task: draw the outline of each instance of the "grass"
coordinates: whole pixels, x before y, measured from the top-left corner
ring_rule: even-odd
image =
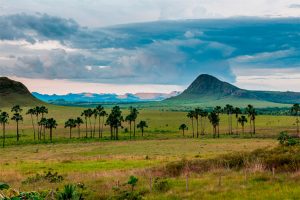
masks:
[[[139,180],[137,190],[146,190],[145,199],[265,199],[269,197],[273,199],[292,199],[299,195],[298,189],[292,188],[299,184],[300,179],[297,173],[288,174],[284,173],[276,175],[276,179],[273,178],[272,174],[260,172],[252,172],[248,174],[247,182],[245,183],[245,174],[241,171],[227,170],[211,171],[201,174],[190,174],[190,190],[185,192],[185,177],[167,178],[171,185],[171,189],[165,193],[149,192],[149,176],[151,168],[160,168],[173,161],[215,158],[220,155],[237,152],[250,151],[261,148],[271,148],[277,145],[276,137],[280,131],[287,130],[290,134],[295,134],[295,118],[288,116],[279,116],[261,115],[256,118],[257,132],[254,138],[250,138],[249,129],[249,124],[246,125],[246,133],[242,135],[226,135],[227,127],[227,115],[221,115],[220,131],[222,134],[220,139],[212,139],[212,128],[207,119],[205,127],[206,135],[196,139],[191,138],[191,122],[186,116],[186,112],[145,109],[140,109],[138,121],[145,120],[149,125],[143,138],[137,129],[137,137],[133,140],[129,141],[129,134],[121,130],[120,137],[121,141],[109,141],[109,127],[105,127],[104,139],[77,139],[77,129],[73,131],[73,139],[68,139],[69,131],[62,126],[68,118],[79,116],[84,108],[78,107],[66,107],[50,105],[48,117],[53,117],[57,120],[59,125],[54,132],[54,144],[33,141],[33,133],[31,125],[30,116],[24,116],[24,121],[20,124],[21,135],[20,142],[16,143],[15,130],[15,123],[11,120],[7,127],[7,147],[0,150],[0,182],[6,182],[16,188],[28,191],[33,190],[40,191],[55,188],[62,188],[64,184],[83,182],[87,188],[87,199],[97,199],[106,198],[114,194],[113,187],[118,182],[125,183],[131,174],[137,176]],[[63,175],[64,181],[60,183],[51,183],[44,181],[31,184],[21,184],[27,178],[49,170]],[[181,123],[186,123],[189,128],[184,138],[178,128]],[[220,174],[222,174],[222,187],[217,186]],[[153,176],[161,176],[160,172],[154,172]],[[124,128],[129,128],[128,124],[124,122]],[[127,114],[128,110],[123,110],[123,115]],[[83,125],[81,134],[85,134]],[[9,111],[8,107],[1,110]],[[24,112],[29,108],[24,108]],[[235,129],[235,120],[233,125]]]

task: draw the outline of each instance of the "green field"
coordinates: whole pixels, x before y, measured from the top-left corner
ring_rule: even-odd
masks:
[[[7,127],[7,147],[0,150],[0,182],[5,182],[16,188],[25,191],[40,191],[61,188],[68,183],[84,183],[86,187],[86,199],[105,199],[116,194],[114,187],[119,183],[126,183],[131,174],[139,178],[136,191],[143,191],[144,199],[278,199],[295,199],[300,193],[298,186],[300,181],[298,173],[276,173],[275,177],[268,171],[258,170],[254,167],[245,175],[244,170],[224,169],[212,169],[204,173],[190,173],[189,178],[189,190],[186,192],[186,179],[184,175],[174,176],[166,176],[159,171],[170,163],[184,159],[192,161],[198,159],[203,160],[217,158],[222,155],[230,153],[248,152],[257,149],[270,149],[278,145],[277,138],[280,131],[287,131],[291,134],[296,134],[295,117],[289,116],[281,116],[259,115],[256,119],[257,134],[251,138],[249,132],[249,124],[246,125],[245,134],[235,135],[227,135],[227,115],[222,115],[220,127],[221,138],[217,139],[212,138],[212,127],[207,119],[205,126],[205,135],[198,138],[191,138],[192,133],[191,122],[186,116],[186,112],[165,111],[149,109],[140,109],[137,121],[146,120],[149,126],[145,131],[144,138],[138,130],[137,137],[129,141],[129,134],[124,131],[128,126],[127,122],[122,123],[124,127],[120,133],[120,141],[110,141],[109,127],[105,127],[103,139],[78,139],[76,128],[73,132],[73,139],[69,139],[69,130],[64,128],[64,122],[70,117],[74,118],[80,115],[84,108],[76,107],[63,107],[50,105],[48,117],[54,117],[58,122],[58,127],[54,131],[54,142],[50,145],[49,140],[38,142],[33,140],[33,134],[30,117],[24,115],[24,121],[20,124],[21,135],[20,142],[16,143],[15,122],[10,121]],[[23,182],[38,174],[47,171],[57,172],[63,176],[64,180],[58,183],[53,183],[43,180],[28,184]],[[170,188],[167,192],[150,191],[149,181],[150,177],[165,177],[169,184]],[[178,128],[181,123],[186,123],[189,128],[184,137]],[[234,118],[233,123],[234,132],[237,132]],[[81,132],[83,135],[85,130],[83,124]],[[125,109],[123,115],[127,114],[129,110]],[[1,110],[9,111],[8,107]],[[241,127],[237,130],[241,134]],[[23,108],[24,112],[29,108]]]

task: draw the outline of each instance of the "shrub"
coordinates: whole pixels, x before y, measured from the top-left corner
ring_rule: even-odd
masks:
[[[153,186],[154,190],[160,192],[165,192],[169,190],[170,189],[170,185],[167,179],[156,177],[158,178],[155,178]]]
[[[290,137],[286,131],[282,131],[284,132],[280,132],[278,139],[279,143],[282,145],[289,146],[293,146],[297,144],[299,142],[294,138],[291,137],[291,135]]]
[[[77,192],[77,186],[72,184],[67,184],[69,185],[65,185],[63,191],[59,192],[57,195],[57,199],[60,200],[79,200],[83,199],[81,194]]]
[[[46,172],[43,173],[45,174],[38,174],[38,172],[35,176],[29,177],[24,181],[21,183],[25,184],[29,184],[45,180],[51,183],[55,183],[62,182],[64,180],[63,176],[59,175],[57,172],[53,173],[50,171]]]
[[[180,160],[182,161],[172,162],[171,162],[166,165],[166,172],[168,175],[173,177],[178,176],[183,172],[186,166],[187,162],[185,159]]]

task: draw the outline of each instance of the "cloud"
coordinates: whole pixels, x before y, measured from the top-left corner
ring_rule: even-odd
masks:
[[[299,20],[292,18],[277,19],[257,18],[204,19],[200,20],[168,21],[132,24],[103,28],[91,28],[83,27],[73,20],[60,18],[42,14],[33,15],[19,14],[18,15],[0,16],[0,25],[5,31],[0,31],[0,74],[5,75],[32,78],[75,80],[85,82],[92,82],[126,84],[130,83],[141,84],[176,84],[187,85],[197,76],[202,73],[208,73],[234,83],[237,77],[236,68],[250,69],[255,68],[298,68],[300,60],[300,25]]]
[[[289,8],[300,8],[300,4],[291,4],[290,3]]]

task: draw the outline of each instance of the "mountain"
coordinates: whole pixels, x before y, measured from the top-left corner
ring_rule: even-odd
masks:
[[[10,79],[6,77],[0,77],[0,106],[3,107],[11,106],[16,104],[24,106],[28,106],[35,105],[43,103],[42,102],[35,98],[29,91],[26,87],[26,86],[19,82]]]
[[[180,94],[174,97],[169,98],[165,101],[182,102],[186,102],[203,103],[209,101],[209,103],[215,102],[216,103],[220,101],[221,105],[228,103],[232,104],[235,103],[243,103],[256,104],[254,103],[268,104],[268,102],[270,106],[283,106],[279,104],[291,104],[300,102],[300,93],[296,92],[288,92],[266,91],[259,91],[247,90],[239,88],[229,83],[220,80],[210,75],[206,74],[202,74],[196,78],[188,88]]]
[[[73,103],[97,103],[104,102],[102,103],[116,102],[121,102],[125,103],[130,102],[156,101],[160,101],[170,97],[175,96],[179,94],[179,92],[163,93],[137,93],[135,94],[127,93],[123,95],[111,94],[104,94],[86,93],[72,94],[72,93],[64,95],[58,95],[54,94],[52,95],[42,94],[35,92],[31,93],[37,98],[43,101],[56,104],[64,103],[62,104]]]

